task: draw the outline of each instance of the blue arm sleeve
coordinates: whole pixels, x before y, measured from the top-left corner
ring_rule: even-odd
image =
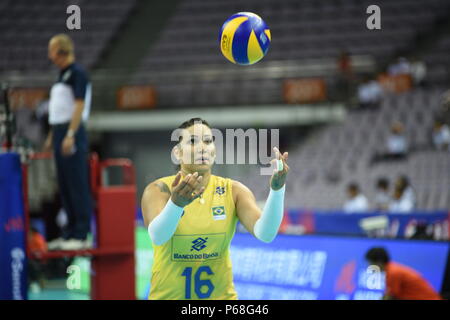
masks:
[[[166,205],[159,215],[154,218],[148,227],[148,232],[151,239],[153,243],[157,245],[161,245],[168,241],[172,237],[176,230],[179,221],[183,213],[184,209],[183,207],[180,207],[173,203],[170,198]]]
[[[284,207],[284,203],[285,185],[280,189],[276,191],[271,189],[267,200],[265,205],[261,216],[256,222],[254,228],[254,235],[260,240],[267,243],[272,242],[275,238],[277,234],[283,218]]]

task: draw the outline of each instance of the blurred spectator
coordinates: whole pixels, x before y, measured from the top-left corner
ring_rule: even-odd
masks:
[[[368,211],[369,209],[369,204],[367,199],[365,195],[361,193],[359,186],[355,183],[352,183],[348,185],[347,189],[347,193],[348,199],[344,205],[343,210],[348,213],[363,212]]]
[[[47,244],[44,237],[40,234],[36,228],[32,227],[28,235],[28,244],[30,252],[36,259],[29,259],[29,278],[30,288],[31,292],[35,293],[39,293],[44,286],[44,275],[45,263],[40,259],[43,253],[47,252]]]
[[[386,288],[383,299],[388,300],[441,300],[441,297],[422,275],[421,275],[415,270],[407,266],[391,261],[389,254],[383,247],[374,247],[367,251],[365,258],[370,265],[378,267],[381,272],[385,272],[386,280],[385,286]]]
[[[436,120],[433,127],[432,139],[433,141],[434,147],[439,150],[450,150],[450,131],[449,126],[445,124],[440,120]]]
[[[391,130],[391,134],[387,140],[387,147],[389,154],[390,154],[396,157],[404,157],[408,150],[408,146],[406,138],[404,134],[404,126],[399,122],[397,122],[392,125]]]
[[[388,66],[388,74],[392,76],[403,74],[410,74],[411,72],[411,65],[407,59],[403,57],[398,57],[396,61],[392,63]]]
[[[398,187],[402,189],[405,189],[404,193],[406,198],[409,198],[415,205],[416,199],[416,197],[415,192],[407,176],[403,175],[402,175],[398,177],[395,182],[395,187]]]
[[[386,153],[377,153],[372,157],[371,162],[372,165],[376,163],[381,161],[392,160],[402,160],[406,158],[408,151],[408,145],[406,137],[404,133],[404,129],[403,124],[399,122],[395,122],[391,127],[391,133],[386,141]]]
[[[86,124],[89,118],[92,92],[89,76],[82,66],[76,62],[74,42],[67,34],[59,34],[52,37],[48,44],[48,57],[59,70],[59,75],[50,92],[49,113],[49,121],[51,129],[44,144],[44,150],[48,152],[53,151],[54,161],[57,170],[57,181],[63,206],[68,215],[68,225],[62,237],[51,241],[52,247],[64,250],[77,250],[91,247],[91,243],[86,239],[90,229],[93,204],[89,181],[88,155],[89,143],[86,128]]]
[[[376,210],[385,211],[389,209],[389,206],[392,200],[391,196],[389,194],[389,182],[387,178],[379,178],[376,183],[376,192],[374,202],[374,209]]]
[[[363,79],[362,83],[359,84],[358,89],[358,97],[359,107],[362,109],[374,109],[378,108],[382,97],[383,92],[382,88],[378,82],[374,79],[367,75]]]
[[[414,208],[414,204],[409,197],[405,197],[405,189],[404,189],[400,187],[396,187],[394,191],[393,200],[390,205],[389,207],[389,211],[393,213],[410,213]]]
[[[389,207],[389,212],[402,213],[409,213],[415,208],[416,198],[414,190],[410,184],[409,179],[405,176],[401,176],[396,179],[393,200]]]
[[[417,57],[413,57],[410,67],[410,73],[415,86],[422,86],[426,85],[425,79],[426,79],[427,68],[426,67],[425,62]]]

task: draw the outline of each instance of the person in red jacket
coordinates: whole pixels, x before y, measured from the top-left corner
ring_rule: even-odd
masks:
[[[40,259],[42,255],[47,252],[47,244],[45,238],[40,234],[36,228],[31,227],[28,234],[28,245],[30,252],[36,259],[28,259],[29,273],[29,283],[30,289],[32,293],[39,293],[44,286],[45,270],[46,261]]]
[[[386,290],[383,298],[386,299],[411,300],[441,300],[441,297],[429,283],[426,279],[415,270],[407,266],[391,261],[388,253],[384,248],[378,247],[373,247],[365,255],[366,260],[372,265],[378,266],[380,270],[385,272],[386,278]]]

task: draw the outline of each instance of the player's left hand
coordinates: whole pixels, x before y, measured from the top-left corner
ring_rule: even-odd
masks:
[[[275,167],[274,172],[271,178],[270,183],[271,188],[276,191],[277,190],[281,189],[285,183],[288,171],[289,171],[289,166],[287,165],[288,153],[288,152],[281,154],[277,147],[274,147],[273,150],[275,153],[275,159],[270,162],[275,163]],[[283,166],[282,170],[278,170],[277,162],[278,160],[282,161]]]
[[[74,144],[75,140],[74,137],[68,137],[66,136],[62,142],[61,151],[64,156],[69,156],[73,154],[74,152]]]

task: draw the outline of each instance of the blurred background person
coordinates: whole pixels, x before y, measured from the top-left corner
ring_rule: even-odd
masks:
[[[57,82],[52,86],[49,105],[49,121],[51,128],[45,143],[44,149],[48,151],[53,147],[54,158],[56,163],[58,182],[63,206],[68,216],[68,225],[62,237],[49,242],[49,249],[74,250],[88,248],[87,235],[90,230],[90,219],[93,208],[92,199],[89,182],[88,159],[88,139],[84,124],[88,119],[90,111],[91,87],[88,75],[81,65],[75,62],[75,54],[73,40],[65,34],[58,34],[50,39],[48,46],[48,58],[59,68],[60,72]]]
[[[390,130],[390,134],[386,140],[385,151],[381,153],[375,153],[371,160],[371,166],[379,162],[384,161],[403,160],[407,157],[409,148],[403,124],[397,121],[393,123]]]
[[[369,203],[367,197],[362,193],[358,184],[356,183],[350,183],[347,188],[347,196],[348,198],[343,207],[343,210],[347,213],[355,213],[364,212],[369,210]]]
[[[375,210],[384,211],[388,210],[391,202],[392,198],[389,193],[389,180],[385,177],[377,179],[375,187],[376,191],[374,199],[374,208]]]
[[[409,178],[405,175],[399,175],[395,181],[395,187],[400,189],[404,189],[404,197],[408,198],[415,206],[416,200],[416,193],[411,183]]]
[[[411,70],[411,65],[407,59],[404,57],[400,56],[388,66],[388,74],[392,76],[400,75],[405,74],[410,74]]]
[[[371,265],[377,266],[383,272],[385,272],[386,280],[386,290],[383,299],[388,300],[440,300],[442,299],[436,290],[415,270],[407,266],[391,261],[389,254],[383,247],[374,247],[367,251],[365,257],[368,263]]]
[[[407,177],[402,175],[397,178],[395,182],[394,188],[393,199],[389,206],[389,211],[393,213],[408,213],[412,212],[415,208],[416,202],[416,198],[415,193]]]
[[[389,205],[389,211],[393,213],[410,213],[414,208],[414,203],[411,199],[411,198],[405,196],[405,188],[401,186],[395,186],[394,192],[393,194],[393,198],[390,204]]]
[[[438,150],[441,150],[450,151],[450,130],[448,125],[443,123],[441,120],[438,119],[434,122],[432,134],[432,139],[434,147]]]
[[[359,109],[377,109],[380,104],[383,92],[382,88],[379,83],[379,82],[369,75],[365,75],[362,81],[358,87],[358,93]]]
[[[388,154],[392,158],[403,158],[407,156],[408,150],[408,144],[403,124],[400,122],[395,122],[391,128],[391,133],[387,140],[386,145]]]
[[[426,81],[427,69],[425,62],[421,59],[416,56],[412,59],[410,66],[410,73],[415,87],[422,87],[426,85]]]
[[[39,232],[35,227],[31,227],[28,236],[28,245],[31,254],[39,259],[29,259],[28,261],[29,271],[28,269],[29,277],[29,286],[30,290],[34,293],[38,293],[44,288],[45,272],[45,268],[46,262],[41,260],[40,257],[47,252],[47,244],[45,238]]]

